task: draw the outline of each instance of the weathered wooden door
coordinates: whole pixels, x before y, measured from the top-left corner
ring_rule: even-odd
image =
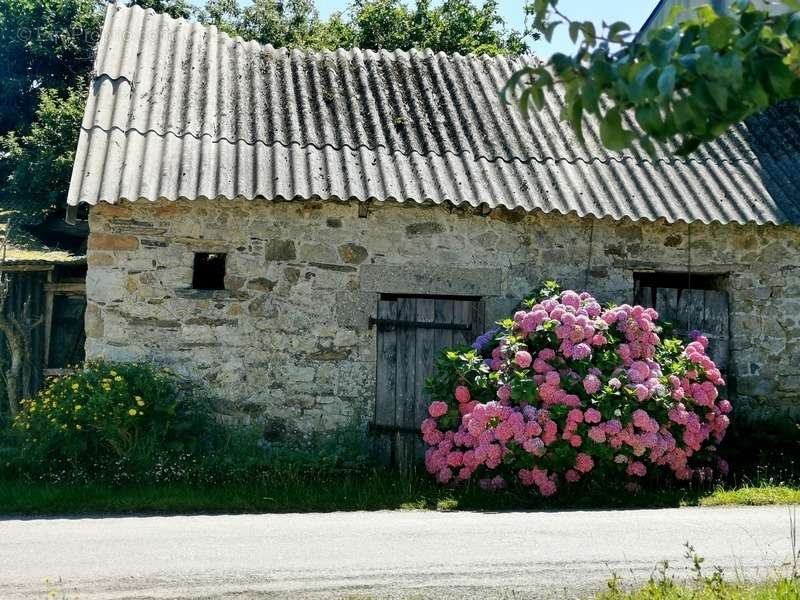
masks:
[[[424,455],[419,427],[427,412],[428,399],[424,391],[425,380],[432,373],[436,357],[444,348],[471,343],[484,330],[484,303],[477,299],[394,296],[383,296],[379,302],[377,319],[372,319],[372,325],[377,327],[377,380],[375,417],[371,429],[375,433],[378,458],[384,462],[406,470]]]
[[[729,314],[728,292],[715,289],[691,289],[660,286],[654,281],[637,282],[635,293],[635,303],[654,308],[659,314],[660,320],[673,323],[675,335],[687,339],[692,330],[698,330],[710,339],[709,355],[723,371],[727,369],[730,349]]]

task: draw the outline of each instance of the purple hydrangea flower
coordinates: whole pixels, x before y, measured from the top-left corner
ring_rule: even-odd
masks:
[[[472,348],[482,354],[487,347],[491,345],[494,340],[495,335],[500,331],[499,327],[494,327],[488,331],[478,337],[472,345]]]

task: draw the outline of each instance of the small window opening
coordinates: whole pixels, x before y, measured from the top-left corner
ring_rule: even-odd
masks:
[[[195,253],[194,258],[192,288],[199,290],[225,290],[226,254],[222,253]]]

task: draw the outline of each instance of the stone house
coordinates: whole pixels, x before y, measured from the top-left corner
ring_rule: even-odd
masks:
[[[743,413],[754,415],[796,410],[800,380],[800,217],[797,116],[791,108],[775,110],[740,127],[684,160],[664,153],[657,161],[638,151],[609,155],[590,128],[583,143],[558,120],[559,98],[528,121],[497,92],[524,60],[421,52],[293,52],[231,38],[211,28],[134,8],[110,5],[99,47],[69,195],[70,206],[89,205],[86,354],[117,360],[153,359],[201,382],[240,415],[278,420],[299,431],[329,431],[355,423],[382,433],[415,430],[425,403],[420,390],[438,348],[471,340],[546,278],[593,291],[603,300],[652,304],[679,329],[703,328],[714,338],[714,352],[729,372],[730,389]]]

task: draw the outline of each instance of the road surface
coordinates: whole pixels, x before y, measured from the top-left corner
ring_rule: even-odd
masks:
[[[81,599],[315,598],[447,598],[576,598],[601,588],[613,572],[630,584],[647,580],[659,560],[669,560],[677,576],[689,577],[684,545],[688,540],[705,559],[709,572],[714,565],[724,566],[728,576],[766,577],[791,557],[789,509],[785,507],[576,512],[482,513],[395,512],[212,516],[142,516],[118,518],[0,519],[0,599],[45,597],[50,589]],[[44,577],[60,583],[43,584]]]

